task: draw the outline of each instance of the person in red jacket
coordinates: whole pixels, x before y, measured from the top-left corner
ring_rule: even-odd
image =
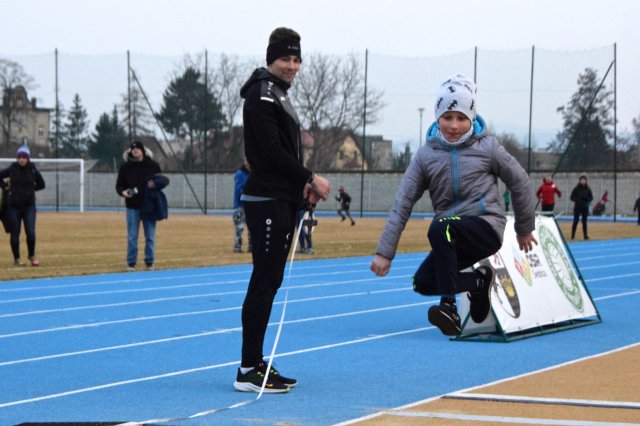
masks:
[[[553,214],[555,203],[555,194],[557,194],[560,199],[562,195],[561,192],[557,187],[550,176],[546,176],[543,178],[543,182],[538,189],[536,193],[537,198],[539,199],[542,205],[542,212],[552,212],[549,214]]]

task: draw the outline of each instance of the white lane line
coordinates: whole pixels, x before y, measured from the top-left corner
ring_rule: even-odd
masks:
[[[211,281],[211,280],[195,283],[175,285],[171,286],[149,287],[142,288],[136,287],[117,290],[101,291],[52,295],[46,296],[38,296],[26,298],[0,300],[0,304],[11,304],[23,302],[39,301],[57,299],[63,299],[77,297],[134,293],[157,291],[162,291],[200,287],[207,287],[229,285],[248,282],[248,277],[244,279],[221,281]],[[316,277],[320,277],[340,275],[343,276],[350,274],[359,274],[363,271],[359,269],[353,270],[345,270],[330,272],[324,271],[320,273],[308,274],[299,274],[292,277],[298,280]],[[393,268],[396,270],[414,269],[413,266]]]
[[[606,300],[609,299],[627,296],[633,295],[640,294],[640,290],[634,290],[636,291],[631,291],[623,293],[616,294],[598,297],[599,298],[594,298],[594,301]]]
[[[0,335],[0,339],[5,338],[69,330],[76,330],[86,328],[93,328],[102,326],[152,320],[180,317],[183,316],[202,315],[236,310],[240,310],[242,306],[233,306],[233,307],[213,309],[209,310],[184,312],[169,314],[131,318],[85,324],[80,324],[42,329],[32,330]],[[289,303],[301,303],[314,301],[336,299],[348,297],[372,295],[395,292],[412,291],[411,288],[406,287],[402,288],[394,288],[379,290],[336,294],[325,296],[319,296],[290,300]],[[282,303],[278,301],[273,304],[278,305]]]
[[[183,300],[219,296],[225,296],[237,294],[245,294],[246,290],[212,293],[200,294],[151,299],[145,299],[136,301],[112,303],[108,304],[90,305],[53,309],[13,313],[0,315],[0,318],[9,318],[25,316],[84,310],[116,307],[155,303],[179,300]],[[374,276],[370,278],[356,280],[334,281],[322,283],[316,283],[286,287],[295,290],[317,287],[326,287],[343,285],[358,284],[371,281],[394,280],[412,277],[414,274],[406,275],[379,277]]]
[[[585,280],[588,283],[596,282],[601,281],[613,280],[621,278],[627,278],[631,277],[640,276],[640,272],[636,273],[635,273],[616,275],[610,275],[605,277],[597,278],[592,278]]]
[[[234,332],[241,331],[242,326],[224,329],[168,338],[152,340],[92,349],[51,355],[0,362],[0,366],[6,366],[66,357],[135,347],[149,345],[172,342]],[[285,321],[284,324],[294,324],[317,321],[348,317],[353,316],[419,307],[431,304],[438,303],[436,301],[390,306],[370,309],[322,316],[304,318]],[[277,325],[277,323],[268,323],[269,327]]]
[[[538,418],[516,417],[478,415],[458,414],[442,412],[419,412],[403,411],[399,412],[395,411],[385,411],[381,414],[397,417],[439,419],[450,420],[455,420],[467,422],[489,422],[513,424],[526,424],[547,425],[570,426],[637,426],[637,423],[622,423],[589,421],[562,419],[552,419]]]
[[[108,285],[115,284],[125,284],[150,282],[182,280],[196,278],[210,278],[213,276],[220,276],[244,274],[248,280],[251,270],[251,265],[241,265],[246,267],[246,269],[234,271],[212,271],[220,268],[227,268],[233,265],[222,265],[207,268],[212,272],[200,273],[196,274],[172,273],[176,270],[157,271],[154,273],[142,273],[138,275],[145,275],[145,278],[135,278],[136,275],[122,273],[123,277],[118,279],[103,281],[90,281],[70,284],[46,285],[47,282],[51,282],[52,280],[61,281],[61,278],[47,278],[28,280],[46,284],[43,286],[0,288],[0,293],[44,290]],[[296,271],[313,270],[319,269],[324,270],[331,269],[335,267],[343,266],[347,262],[341,262],[314,264],[308,263],[296,266]],[[393,261],[395,265],[402,263],[414,262],[423,259],[424,255],[413,257],[413,254],[403,254]],[[363,262],[348,262],[347,265],[351,267],[356,266],[370,266],[370,261]],[[12,281],[10,284],[22,284],[23,281],[18,282]],[[319,259],[312,262],[321,262]],[[298,275],[293,275],[294,279]],[[97,274],[96,278],[101,277]],[[4,286],[9,284],[5,282]]]
[[[585,361],[605,356],[639,346],[640,342],[636,342],[622,347],[572,360],[552,366],[513,376],[456,391],[455,393],[465,393],[515,380],[558,369]],[[438,400],[447,394],[431,397],[394,408],[394,410],[406,410]],[[378,412],[372,414],[349,420],[333,425],[334,426],[345,426],[382,416],[383,412]]]
[[[139,378],[120,381],[89,387],[78,389],[21,400],[0,403],[0,408],[2,408],[30,403],[84,393],[126,385],[167,378],[224,367],[239,365],[241,361],[237,360],[224,363],[177,371]],[[403,335],[434,329],[434,327],[422,327],[414,329],[407,330],[362,338],[308,348],[284,353],[275,355],[275,358],[279,358],[346,346]]]
[[[630,262],[611,264],[592,266],[587,266],[579,267],[580,271],[591,270],[604,269],[606,268],[623,267],[631,265],[635,265],[640,264],[640,260],[635,262]]]
[[[145,321],[196,315],[203,315],[240,309],[240,307],[231,307],[227,308],[220,308],[208,310],[184,312],[169,314],[150,316],[123,319],[85,324],[79,324],[42,329],[31,330],[20,332],[4,334],[0,335],[0,339],[37,334],[62,331],[83,329],[86,328],[94,328],[103,326],[128,323],[140,321]],[[338,294],[339,295],[322,296],[292,300],[290,303],[297,303],[309,301],[327,300],[329,299],[377,294],[385,292],[392,292],[407,291],[411,290],[408,286],[401,288],[392,288],[390,289]],[[640,290],[621,293],[594,298],[594,301],[598,301],[638,294]],[[274,302],[275,306],[283,302]]]
[[[614,253],[608,252],[604,254],[596,256],[586,257],[579,256],[575,257],[578,263],[583,262],[601,259],[605,259],[625,257],[636,257],[640,255],[640,251],[628,252],[630,251],[625,251],[622,253]]]
[[[507,402],[522,403],[543,404],[569,406],[575,406],[603,408],[640,409],[640,402],[617,401],[591,400],[564,398],[548,398],[512,395],[489,394],[477,393],[468,393],[456,392],[442,397],[445,399],[451,399],[474,400],[486,401]]]

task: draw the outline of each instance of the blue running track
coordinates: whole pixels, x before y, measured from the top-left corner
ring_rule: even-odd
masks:
[[[419,296],[411,290],[410,279],[425,253],[399,255],[388,277],[376,278],[369,270],[370,257],[296,261],[277,297],[265,345],[266,355],[271,350],[287,289],[288,301],[275,362],[281,373],[298,378],[301,383],[287,395],[265,395],[256,403],[198,418],[169,422],[173,425],[212,425],[273,424],[330,425],[394,407],[510,377],[640,342],[640,239],[569,244],[603,320],[598,324],[503,344],[449,341],[426,321],[426,310],[438,299]],[[185,416],[255,398],[255,394],[238,393],[232,386],[239,363],[241,340],[241,307],[250,271],[250,265],[0,282],[0,426],[31,422],[120,422]]]

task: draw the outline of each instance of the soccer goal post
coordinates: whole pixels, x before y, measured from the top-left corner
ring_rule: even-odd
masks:
[[[56,207],[56,211],[60,207],[71,210],[76,209],[84,213],[85,202],[84,197],[85,169],[84,159],[57,159],[31,158],[30,161],[34,163],[43,176],[47,187],[42,191],[37,193],[38,201],[38,205],[51,206]],[[0,158],[0,170],[7,168],[14,162],[16,162],[16,158]]]

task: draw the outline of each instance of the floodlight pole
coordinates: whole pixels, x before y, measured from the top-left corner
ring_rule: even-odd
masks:
[[[613,160],[614,166],[614,194],[613,198],[614,204],[613,218],[614,224],[617,220],[617,153],[617,45],[615,42],[613,46],[614,66],[613,70],[614,84],[614,103],[613,107],[614,115],[614,132],[613,136],[614,142],[614,156]]]
[[[364,176],[366,156],[366,124],[367,102],[367,84],[368,62],[368,48],[365,51],[365,66],[364,89],[363,124],[362,151],[361,181],[360,196],[360,217],[363,218],[363,206],[364,180]]]
[[[131,76],[130,57],[130,53],[127,49],[127,99],[128,121],[128,144],[131,145],[132,141],[132,118],[131,97]]]
[[[58,159],[59,157],[59,134],[60,120],[59,97],[58,72],[58,50],[56,47],[55,52],[55,104],[56,102],[55,109],[56,120],[55,125],[55,158]],[[60,211],[59,210],[59,177],[58,168],[56,164],[56,212]]]
[[[421,147],[422,139],[423,139],[422,132],[422,128],[423,120],[422,122],[423,113],[425,109],[424,107],[420,107],[418,108],[419,116],[419,148]]]
[[[534,64],[535,50],[535,46],[532,46],[531,59],[531,64],[530,87],[530,93],[529,116],[528,142],[528,152],[527,169],[527,173],[530,174],[531,172],[531,167],[532,145],[532,115],[533,95],[534,73]]]
[[[208,123],[208,60],[208,52],[205,48],[205,60],[204,77],[205,93],[203,97],[204,101],[204,106],[203,104],[204,112],[204,169],[204,213],[206,216],[208,207],[207,192],[207,145],[208,137],[207,133]]]

